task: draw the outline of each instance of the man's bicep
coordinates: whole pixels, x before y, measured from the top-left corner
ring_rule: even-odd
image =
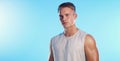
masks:
[[[96,43],[94,39],[91,35],[87,35],[85,39],[85,52],[87,61],[99,61],[99,56],[98,51],[96,45]]]
[[[51,52],[50,54],[49,61],[54,61],[53,53]]]
[[[54,61],[53,52],[52,48],[52,44],[50,42],[50,52],[49,61]]]

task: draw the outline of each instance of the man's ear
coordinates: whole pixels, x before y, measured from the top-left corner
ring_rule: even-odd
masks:
[[[77,18],[77,14],[75,12],[74,16],[75,20]]]
[[[74,24],[76,21],[77,15],[78,14],[74,13]]]

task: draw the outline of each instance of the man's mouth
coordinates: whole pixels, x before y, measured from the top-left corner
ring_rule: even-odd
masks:
[[[68,22],[62,22],[62,24],[66,24]]]

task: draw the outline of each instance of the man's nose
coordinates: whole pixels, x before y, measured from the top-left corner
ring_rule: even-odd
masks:
[[[63,15],[62,21],[66,21],[66,17],[64,16]]]

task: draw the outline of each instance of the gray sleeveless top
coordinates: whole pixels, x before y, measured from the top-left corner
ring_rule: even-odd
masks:
[[[87,34],[83,31],[80,30],[76,32],[73,36],[67,37],[63,34],[65,33],[62,33],[52,38],[51,43],[53,52],[54,60],[55,61],[86,61],[84,47],[84,39],[86,35]]]

